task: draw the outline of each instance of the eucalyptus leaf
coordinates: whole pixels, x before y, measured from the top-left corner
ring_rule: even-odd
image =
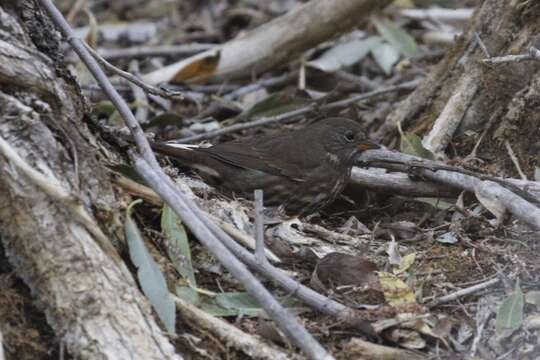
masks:
[[[166,251],[173,264],[177,270],[187,281],[191,287],[197,288],[194,268],[192,263],[190,247],[186,231],[177,215],[173,212],[171,208],[166,205],[163,208],[161,219],[161,228],[166,241]]]
[[[131,217],[132,206],[142,201],[138,200],[129,205],[126,211],[126,218],[124,226],[124,230],[129,250],[130,257],[133,263],[138,268],[137,275],[138,279],[143,292],[149,300],[152,306],[163,323],[167,331],[173,334],[175,333],[175,324],[176,318],[175,303],[167,287],[166,281],[157,264],[152,257],[146,247],[142,236],[135,222]]]
[[[374,36],[366,39],[354,39],[346,42],[340,43],[327,50],[318,58],[307,63],[310,66],[326,72],[334,72],[342,68],[353,65],[363,59],[368,53],[382,44],[382,37]]]
[[[376,47],[371,50],[373,57],[376,62],[382,69],[386,75],[390,75],[392,73],[392,69],[399,59],[400,55],[399,50],[393,46],[387,43],[383,43]]]
[[[427,159],[434,160],[435,158],[434,154],[424,147],[420,138],[415,134],[406,132],[402,132],[401,135],[400,151],[406,154],[413,155]]]
[[[451,232],[446,232],[439,236],[435,238],[436,241],[441,243],[448,244],[454,244],[458,242],[458,239],[455,233],[450,231]]]
[[[407,57],[411,57],[418,54],[418,49],[415,41],[413,37],[409,35],[406,31],[402,29],[394,23],[387,20],[380,20],[374,19],[374,23],[379,33],[382,37],[402,54]]]
[[[177,287],[177,295],[183,299],[197,306],[204,311],[214,316],[224,317],[231,316],[238,316],[240,315],[250,317],[262,316],[266,317],[266,313],[255,298],[245,292],[238,292],[220,293],[212,297],[204,296],[200,296],[197,303],[193,296],[193,289],[186,287]],[[282,305],[295,313],[303,312],[309,310],[293,297],[288,297],[284,299],[278,299]]]
[[[497,312],[495,326],[498,334],[506,330],[513,331],[519,328],[523,321],[524,296],[522,291],[517,284],[513,293],[508,296],[500,305]]]

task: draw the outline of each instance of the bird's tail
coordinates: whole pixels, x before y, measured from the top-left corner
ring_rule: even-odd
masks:
[[[188,166],[196,164],[201,162],[201,157],[200,153],[193,150],[198,148],[198,145],[178,144],[168,144],[164,143],[150,142],[151,148],[157,153],[171,157]]]

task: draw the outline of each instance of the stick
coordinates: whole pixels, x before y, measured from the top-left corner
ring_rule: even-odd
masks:
[[[130,82],[138,86],[148,93],[170,99],[184,99],[184,93],[177,91],[172,91],[155,87],[146,83],[137,77],[130,73],[122,70],[113,65],[108,62],[102,57],[91,47],[85,43],[81,41],[83,45],[90,54],[99,63],[106,69],[116,74]]]
[[[513,150],[509,142],[506,139],[505,144],[505,146],[507,150],[508,154],[517,170],[519,175],[520,175],[521,179],[526,181],[528,180],[526,176],[522,170],[518,159]]]
[[[442,297],[435,299],[426,305],[430,309],[444,303],[447,303],[468,295],[472,294],[498,284],[500,280],[499,278],[495,278],[485,282],[463,289],[457,291]]]
[[[259,189],[254,191],[255,209],[255,235],[256,243],[255,256],[257,260],[262,263],[267,261],[265,254],[264,231],[264,225],[263,202],[263,191]]]

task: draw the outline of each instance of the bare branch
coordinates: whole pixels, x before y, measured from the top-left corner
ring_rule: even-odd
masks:
[[[255,236],[256,242],[255,257],[260,263],[267,262],[264,250],[265,249],[264,236],[264,230],[263,197],[263,191],[259,189],[254,191],[255,213],[254,219],[255,225]]]

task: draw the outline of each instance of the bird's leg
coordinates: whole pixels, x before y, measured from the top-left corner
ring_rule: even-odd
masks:
[[[256,242],[255,255],[256,259],[260,264],[264,264],[268,261],[265,254],[264,231],[264,220],[263,191],[259,189],[254,191],[255,211],[254,221],[255,229],[255,238]]]

